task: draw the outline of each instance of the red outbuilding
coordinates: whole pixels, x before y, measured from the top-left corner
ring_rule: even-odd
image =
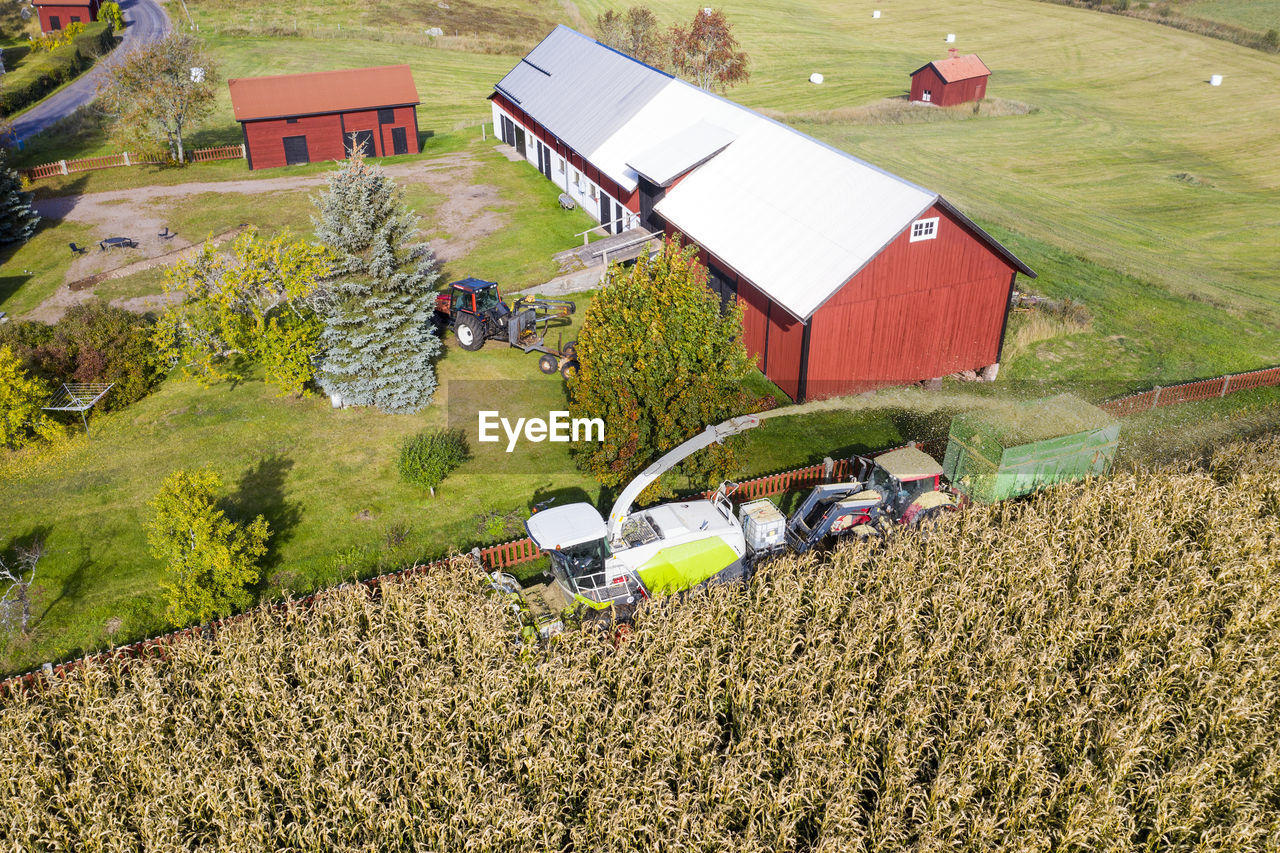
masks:
[[[743,311],[743,340],[762,372],[793,400],[816,399],[988,368],[998,365],[1016,275],[1035,273],[940,195],[748,109],[632,59],[566,27],[559,27],[496,84],[491,98],[496,134],[612,233],[679,235],[695,247],[708,270],[708,285],[727,307],[736,302]]]
[[[932,62],[912,72],[910,101],[914,103],[929,103],[940,106],[948,106],[985,99],[988,78],[991,72],[975,53],[957,57],[956,50],[952,47],[950,58]]]
[[[45,2],[41,0],[36,0],[33,4],[38,11],[41,29],[44,34],[62,30],[70,23],[88,23],[96,20],[101,0],[60,0],[56,2]]]
[[[366,155],[375,157],[419,153],[419,132],[416,111],[419,98],[408,64],[336,71],[234,79],[228,80],[235,119],[242,124],[247,161],[251,170],[348,158],[356,145],[362,146]]]

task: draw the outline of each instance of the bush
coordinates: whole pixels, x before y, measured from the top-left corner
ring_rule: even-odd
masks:
[[[40,438],[50,438],[58,432],[58,427],[41,408],[48,403],[48,389],[45,383],[38,378],[30,376],[23,366],[20,358],[7,346],[0,343],[0,448],[18,449]]]
[[[223,616],[250,603],[249,586],[257,582],[259,575],[257,560],[265,554],[269,531],[267,523],[261,515],[245,526],[227,518],[216,504],[216,494],[221,485],[221,479],[209,469],[192,471],[178,470],[169,476],[150,505],[153,515],[146,528],[153,556],[165,562],[165,574],[161,584],[167,592],[170,618],[180,624],[193,620],[203,622],[217,616]]]
[[[1273,28],[1267,30],[1263,37],[1263,43],[1266,48],[1272,51],[1280,50],[1280,30]]]
[[[125,28],[125,22],[118,3],[113,0],[109,0],[101,5],[98,12],[98,20],[108,24],[113,32],[122,32]]]
[[[69,43],[46,52],[33,50],[14,68],[4,75],[4,87],[0,89],[0,114],[10,115],[37,101],[93,64],[97,56],[111,49],[114,44],[109,26],[101,21],[85,25],[84,30]]]
[[[436,487],[444,480],[447,475],[469,458],[469,448],[463,429],[425,430],[407,439],[401,447],[398,463],[398,469],[402,479],[409,483],[429,490],[434,497]]]
[[[152,340],[152,322],[146,317],[96,301],[70,308],[54,327],[32,322],[11,323],[0,329],[0,343],[7,343],[22,360],[26,369],[49,382],[115,383],[115,387],[99,405],[101,410],[118,409],[137,401],[150,392],[160,379],[160,365]]]

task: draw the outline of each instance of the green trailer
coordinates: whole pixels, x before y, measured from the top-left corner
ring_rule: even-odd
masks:
[[[956,490],[977,501],[989,503],[1028,494],[1051,485],[1108,473],[1119,443],[1119,422],[1107,413],[1075,397],[1062,395],[1038,401],[1008,405],[994,410],[957,415],[952,422],[943,466],[945,475]]]

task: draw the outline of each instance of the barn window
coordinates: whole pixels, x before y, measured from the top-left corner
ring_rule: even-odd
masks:
[[[557,158],[557,171],[561,174],[565,172],[565,161],[561,158]]]
[[[287,118],[286,121],[287,124],[294,124],[298,123],[298,118],[294,117],[292,118]]]
[[[378,109],[378,120],[380,125],[385,124],[391,124],[395,122],[394,113],[394,109],[390,108],[386,109]]]
[[[927,90],[923,90],[922,101],[927,102],[931,102],[931,90],[925,89]]]
[[[938,217],[917,220],[912,223],[910,241],[912,242],[933,239],[937,236]]]

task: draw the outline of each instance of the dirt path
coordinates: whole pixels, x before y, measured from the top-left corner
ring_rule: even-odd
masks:
[[[162,204],[208,193],[260,194],[324,187],[328,175],[190,183],[167,186],[152,186],[38,200],[33,204],[42,217],[80,222],[92,226],[98,240],[113,236],[129,236],[138,242],[138,249],[101,251],[94,245],[72,263],[59,290],[23,317],[52,323],[71,306],[92,297],[92,290],[70,291],[68,284],[105,273],[114,278],[173,261],[174,250],[198,246],[180,235],[167,238],[158,236],[167,230]],[[503,228],[508,214],[492,209],[507,206],[494,186],[473,183],[480,162],[469,153],[458,153],[413,163],[400,163],[382,168],[401,185],[421,184],[446,198],[430,217],[435,227],[423,233],[441,262],[461,258],[471,251],[479,240]],[[157,308],[155,296],[114,301],[119,306],[141,311]]]

